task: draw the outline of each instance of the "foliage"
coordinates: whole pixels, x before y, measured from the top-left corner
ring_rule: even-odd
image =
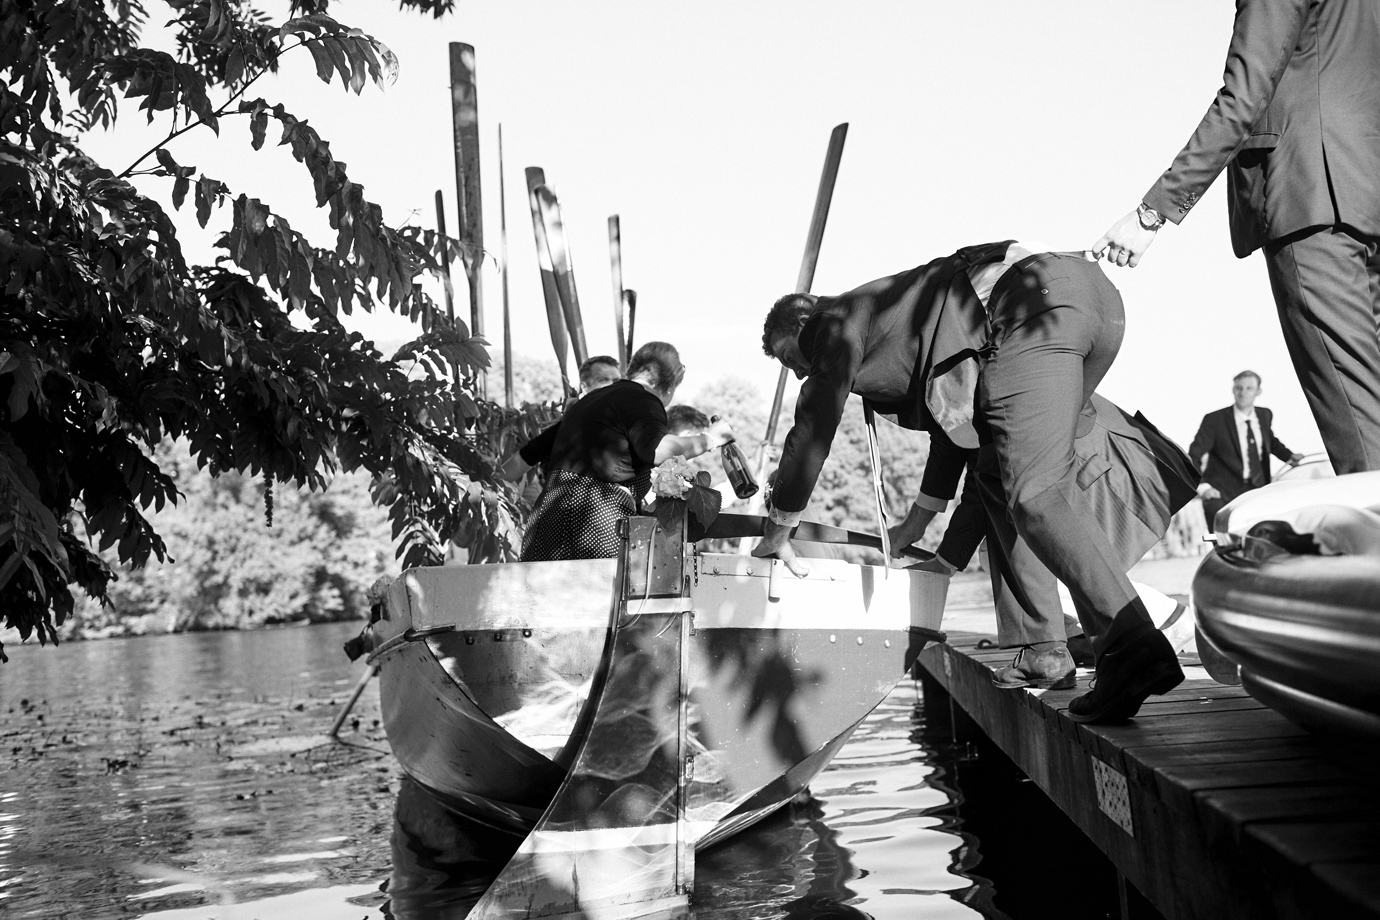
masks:
[[[161,445],[154,455],[159,467],[172,476],[185,499],[151,516],[175,561],[125,571],[109,590],[110,608],[88,599],[77,603],[76,615],[59,632],[65,637],[254,627],[298,620],[323,621],[361,617],[367,613],[366,591],[373,581],[390,570],[391,544],[387,514],[371,502],[366,473],[341,474],[323,491],[279,487],[271,527],[265,521],[265,482],[231,471],[216,477],[196,468],[184,445]],[[121,569],[112,551],[101,555],[114,568]]]
[[[419,285],[421,275],[464,253],[459,243],[418,228],[392,228],[307,121],[248,91],[293,57],[353,91],[390,82],[398,62],[381,42],[324,15],[325,0],[304,0],[293,9],[306,14],[275,27],[244,0],[172,0],[178,55],[140,46],[147,13],[138,0],[0,0],[0,507],[0,609],[7,624],[47,642],[73,608],[72,585],[103,602],[115,573],[97,551],[113,548],[120,563],[135,566],[169,557],[167,544],[146,515],[178,500],[176,483],[151,455],[164,438],[184,438],[198,467],[319,490],[337,471],[363,469],[377,476],[373,497],[387,507],[404,566],[439,562],[449,537],[471,542],[478,558],[508,558],[516,552],[513,503],[492,484],[492,456],[471,429],[495,416],[474,398],[473,378],[489,363],[484,341],[444,316]],[[336,236],[331,247],[314,245],[264,202],[237,193],[209,172],[176,159],[173,142],[191,129],[215,130],[227,119],[246,119],[254,150],[268,141],[270,124],[304,170]],[[214,265],[187,264],[170,214],[130,183],[138,175],[166,181],[175,208],[189,207],[202,227],[219,208],[232,217]],[[118,118],[121,99],[135,102],[152,134],[148,152],[117,173],[82,151],[81,134]],[[388,357],[340,322],[354,308],[392,310],[418,322],[423,334]],[[402,6],[440,15],[450,0],[401,0]],[[504,413],[499,426],[522,426],[521,413]]]

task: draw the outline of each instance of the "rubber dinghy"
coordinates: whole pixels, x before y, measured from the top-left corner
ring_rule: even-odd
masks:
[[[1215,525],[1217,546],[1195,573],[1192,590],[1200,630],[1213,646],[1239,666],[1241,683],[1252,696],[1305,728],[1380,738],[1380,512],[1380,471],[1329,478],[1281,482],[1244,494],[1219,512]]]
[[[693,853],[769,815],[803,790],[905,674],[927,642],[944,640],[939,631],[949,578],[929,572],[811,559],[809,576],[798,580],[774,560],[700,552],[687,543],[683,513],[665,527],[652,517],[632,517],[619,558],[418,569],[403,573],[387,591],[382,618],[371,625],[386,732],[403,770],[431,794],[471,817],[529,832],[520,849],[472,912],[471,917],[613,917],[685,908],[693,879]],[[752,529],[747,516],[720,515],[709,535]]]

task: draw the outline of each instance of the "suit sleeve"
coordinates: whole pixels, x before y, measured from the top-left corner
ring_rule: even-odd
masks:
[[[550,457],[559,431],[560,421],[544,429],[519,449],[519,456],[530,466],[536,466],[546,462]]]
[[[1200,426],[1191,443],[1188,453],[1191,461],[1196,469],[1201,472],[1205,469],[1204,457],[1210,450],[1212,446],[1212,436],[1210,430],[1210,422],[1213,415],[1207,414],[1201,421]]]
[[[1239,0],[1221,88],[1193,134],[1168,169],[1144,196],[1144,202],[1170,221],[1179,224],[1247,140],[1253,126],[1268,108],[1282,75],[1296,47],[1311,0]]]
[[[1272,414],[1265,414],[1266,423],[1270,426],[1270,453],[1277,458],[1284,461],[1290,461],[1294,452],[1290,449],[1278,439],[1274,431],[1272,421]]]
[[[772,493],[772,504],[775,509],[789,513],[802,511],[806,506],[829,452],[863,355],[863,344],[845,322],[829,314],[818,314],[809,321],[814,324],[810,371],[800,390],[793,425],[785,439]]]
[[[950,517],[942,539],[935,554],[959,571],[966,569],[978,547],[987,535],[988,527],[987,513],[977,487],[976,475],[971,473],[965,480],[959,503]]]
[[[968,462],[977,454],[975,450],[959,447],[941,432],[931,432],[929,451],[921,481],[920,494],[915,500],[915,505],[937,512],[942,512],[956,493],[958,483]]]

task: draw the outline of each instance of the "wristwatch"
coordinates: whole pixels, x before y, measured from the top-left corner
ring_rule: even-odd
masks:
[[[1156,210],[1141,202],[1136,209],[1136,213],[1141,227],[1146,230],[1153,231],[1157,231],[1165,224],[1165,218],[1160,215]]]

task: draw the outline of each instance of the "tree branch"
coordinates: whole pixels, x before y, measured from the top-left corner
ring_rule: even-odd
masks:
[[[205,124],[204,118],[199,118],[178,129],[174,129],[168,136],[145,152],[116,177],[122,179],[128,178],[139,164],[179,136],[194,128]],[[241,97],[253,83],[271,69],[267,66],[241,85],[214,114],[217,119],[229,113],[231,105]],[[282,49],[278,53],[277,58],[281,58],[286,53],[305,44],[305,40]],[[174,109],[173,121],[176,125],[176,113]]]

